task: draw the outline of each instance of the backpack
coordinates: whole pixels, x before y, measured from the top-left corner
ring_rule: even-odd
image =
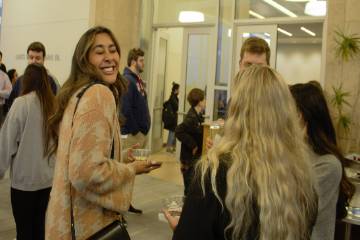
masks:
[[[164,124],[164,128],[168,130],[173,131],[175,130],[177,123],[177,114],[173,109],[171,104],[169,100],[165,102],[164,102],[163,106],[162,115],[162,120]]]

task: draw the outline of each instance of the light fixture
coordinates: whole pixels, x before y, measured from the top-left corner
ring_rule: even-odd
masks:
[[[250,37],[250,33],[246,32],[244,33],[243,34],[243,38],[249,38]]]
[[[307,3],[306,2],[305,11],[304,9],[305,14],[312,16],[324,16],[326,15],[327,5],[326,1],[325,1],[312,0]]]
[[[293,34],[283,29],[278,27],[277,30],[278,31],[290,37],[294,36],[293,35]]]
[[[300,29],[308,34],[312,36],[316,36],[316,34],[308,29],[304,27],[301,27]]]
[[[297,17],[297,15],[296,14],[292,12],[288,9],[283,6],[272,0],[262,0],[266,3],[270,5],[278,10],[291,17]]]
[[[200,22],[204,22],[204,14],[202,12],[194,11],[181,11],[178,18],[179,22],[184,23],[191,23]]]
[[[265,19],[265,17],[251,10],[249,10],[249,14],[254,17],[260,19]]]
[[[231,39],[232,33],[232,29],[228,29],[228,37],[230,37]]]

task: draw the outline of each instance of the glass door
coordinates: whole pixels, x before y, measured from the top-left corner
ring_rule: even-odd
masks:
[[[161,150],[163,143],[163,133],[162,112],[164,100],[164,94],[166,78],[166,70],[168,50],[168,37],[165,32],[159,31],[155,31],[155,42],[153,60],[152,91],[155,94],[152,94],[152,104],[150,109],[152,109],[152,119],[151,144],[151,148],[152,152],[156,152]]]
[[[180,83],[178,124],[182,122],[185,115],[190,108],[190,106],[186,99],[189,92],[194,88],[198,88],[204,90],[206,95],[206,102],[205,119],[208,120],[212,115],[213,109],[211,106],[213,105],[213,101],[216,65],[216,37],[214,28],[209,27],[205,28],[184,28],[183,40],[182,75]],[[180,148],[180,144],[177,144],[177,155],[179,158]]]

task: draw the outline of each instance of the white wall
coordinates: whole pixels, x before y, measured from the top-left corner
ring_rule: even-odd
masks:
[[[18,73],[22,74],[27,64],[26,55],[26,51],[29,44],[34,41],[40,41],[45,45],[48,58],[45,62],[45,65],[52,74],[62,83],[66,80],[70,72],[71,60],[75,46],[81,35],[89,28],[90,0],[3,0],[3,13],[1,31],[0,49],[3,53],[3,61],[9,69],[13,68],[17,69]]]
[[[303,83],[307,82],[311,80],[315,80],[320,81],[321,63],[321,44],[279,44],[277,48],[277,57],[276,66],[277,70],[284,78],[288,84]]]

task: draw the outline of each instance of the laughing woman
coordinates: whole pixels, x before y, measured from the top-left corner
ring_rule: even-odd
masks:
[[[77,45],[73,56],[71,72],[69,78],[64,84],[58,96],[59,107],[51,122],[51,127],[57,135],[53,151],[57,151],[57,159],[55,169],[53,188],[47,214],[46,229],[46,239],[86,239],[118,218],[117,214],[128,210],[131,199],[135,174],[148,172],[157,168],[146,161],[126,163],[121,157],[120,148],[120,126],[117,114],[118,101],[125,90],[126,83],[119,74],[120,48],[113,34],[109,29],[102,27],[94,27],[83,34]],[[70,227],[72,221],[75,228]]]

